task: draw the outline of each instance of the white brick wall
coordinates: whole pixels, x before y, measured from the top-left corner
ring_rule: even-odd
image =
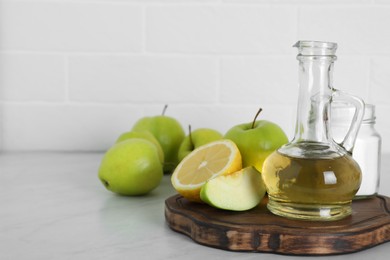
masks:
[[[148,7],[146,14],[146,47],[149,52],[201,53],[246,54],[261,53],[265,54],[290,53],[290,45],[283,42],[290,42],[295,40],[296,32],[296,13],[295,8],[284,7],[227,5],[207,5],[195,6],[172,5],[166,6]],[[273,30],[268,30],[271,23]]]
[[[1,76],[0,80],[1,84],[1,100],[8,101],[41,101],[64,102],[65,98],[64,94],[66,88],[65,61],[65,57],[61,55],[42,53],[22,53],[4,52],[0,54],[0,64]]]
[[[101,151],[107,149],[121,132],[128,131],[139,117],[160,114],[164,104],[169,103],[167,114],[177,118],[186,129],[189,123],[195,128],[210,127],[224,132],[237,123],[250,122],[260,105],[264,109],[261,117],[278,123],[291,138],[294,130],[297,96],[297,71],[296,50],[291,46],[299,39],[325,40],[339,42],[338,59],[335,65],[335,87],[360,96],[367,102],[377,105],[377,128],[383,138],[383,151],[390,153],[390,29],[390,0],[110,0],[0,0],[0,148],[9,151],[18,150]]]
[[[82,56],[78,55],[69,57],[69,84],[70,100],[75,101],[106,102],[154,103],[174,102],[187,103],[212,103],[217,101],[216,89],[217,85],[217,59],[206,57],[191,57],[151,56],[139,55],[135,56],[121,55],[117,56],[109,55],[94,55]]]
[[[136,52],[142,50],[143,20],[143,10],[141,6],[127,5],[119,5],[95,3],[78,3],[74,1],[34,1],[30,0],[25,2],[21,1],[2,1],[1,29],[2,43],[2,49],[7,50],[27,51],[92,52]]]

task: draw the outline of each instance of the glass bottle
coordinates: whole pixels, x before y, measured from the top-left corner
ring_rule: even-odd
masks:
[[[322,221],[335,220],[343,218],[351,214],[351,202],[359,188],[361,181],[361,171],[358,165],[351,155],[354,144],[364,112],[364,102],[359,98],[351,96],[333,88],[332,81],[333,65],[336,58],[335,54],[337,47],[337,43],[309,41],[299,41],[293,46],[298,48],[299,53],[297,57],[299,64],[299,93],[295,135],[293,140],[268,156],[263,165],[262,174],[268,192],[269,200],[267,207],[273,214],[295,219]],[[356,109],[351,125],[347,134],[340,144],[336,143],[331,136],[330,125],[331,116],[330,111],[331,103],[335,100],[345,101],[354,105]]]
[[[371,104],[366,104],[363,120],[354,147],[352,157],[356,160],[360,167],[362,172],[362,182],[358,191],[354,199],[360,199],[369,198],[376,195],[379,189],[381,153],[381,137],[375,128],[376,117],[375,114],[375,106]],[[349,124],[354,114],[354,107],[350,105],[342,103],[337,103],[332,105],[332,121],[331,123],[332,135],[335,141],[341,141],[347,132]]]

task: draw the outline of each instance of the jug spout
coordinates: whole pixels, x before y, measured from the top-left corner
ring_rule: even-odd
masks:
[[[292,46],[298,48],[299,55],[308,56],[334,56],[336,52],[337,48],[337,43],[330,42],[312,41],[298,41]]]

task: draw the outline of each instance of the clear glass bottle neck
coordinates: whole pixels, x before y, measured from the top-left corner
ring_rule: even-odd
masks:
[[[328,56],[323,56],[319,57],[313,56],[308,57],[302,56],[298,56],[299,64],[299,93],[296,125],[294,141],[297,142],[305,141],[312,142],[320,142],[325,143],[331,141],[329,126],[330,103],[332,95],[332,82],[333,58]]]
[[[335,52],[337,48],[337,44],[328,42],[300,41],[294,45],[299,51],[297,58],[299,61],[299,92],[295,133],[294,139],[289,143],[278,150],[278,152],[295,157],[309,157],[313,158],[320,157],[334,158],[343,155],[352,153],[357,134],[364,114],[364,102],[359,98],[333,88],[333,64],[336,59]],[[348,132],[341,143],[339,144],[334,141],[331,134],[330,123],[331,104],[333,100],[342,101],[350,103],[355,107],[355,112]]]

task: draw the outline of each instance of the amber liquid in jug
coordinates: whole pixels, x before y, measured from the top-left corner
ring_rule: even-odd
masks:
[[[299,214],[301,207],[304,211],[307,204],[307,211],[311,205],[318,205],[318,209],[314,208],[313,216],[309,213],[305,212],[304,216],[298,217],[304,219],[310,219],[316,217],[317,213],[325,217],[339,214],[346,215],[350,215],[350,207],[342,207],[349,203],[358,190],[361,180],[361,175],[359,167],[354,160],[347,155],[327,159],[321,158],[317,159],[313,158],[299,158],[287,156],[277,152],[272,156],[264,169],[265,173],[273,172],[278,173],[267,177],[267,181],[269,188],[269,192],[277,201],[281,201],[283,205],[291,207],[288,212],[292,214]],[[272,211],[279,211],[278,205],[271,200],[268,207],[272,207]],[[299,211],[294,211],[292,207],[297,207]],[[348,174],[343,174],[346,172],[351,172]]]
[[[300,86],[295,136],[293,140],[270,155],[263,164],[262,174],[269,197],[268,207],[270,211],[277,215],[295,219],[321,221],[338,220],[351,214],[351,201],[358,190],[361,182],[361,171],[358,165],[351,155],[354,142],[364,113],[364,104],[361,99],[344,93],[332,87],[332,72],[337,44],[333,43],[305,41],[300,41],[295,45],[299,50],[298,58],[299,62],[299,80]],[[340,145],[331,138],[330,125],[330,104],[335,100],[347,101],[355,105],[356,110],[353,122],[346,137]]]

